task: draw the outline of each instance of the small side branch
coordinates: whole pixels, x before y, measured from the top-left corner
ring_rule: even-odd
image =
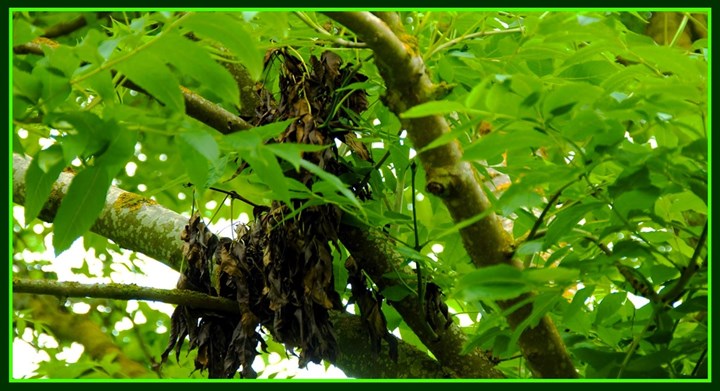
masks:
[[[229,134],[238,131],[251,129],[253,126],[248,123],[238,116],[230,112],[213,102],[182,86],[180,87],[185,103],[185,110],[187,115],[215,129],[224,134]],[[27,54],[44,55],[43,46],[47,46],[54,49],[61,45],[57,42],[47,38],[39,37],[28,43],[13,47],[14,54]],[[152,97],[149,93],[136,84],[127,79],[121,84],[125,87],[145,94]]]
[[[362,42],[355,42],[346,40],[342,38],[336,37],[319,25],[313,21],[303,12],[297,11],[293,13],[301,20],[310,27],[320,34],[324,38],[329,40],[339,46],[350,48],[367,48],[366,44]]]
[[[13,278],[13,293],[26,293],[50,295],[61,297],[87,297],[123,300],[139,300],[158,301],[173,304],[218,311],[234,313],[239,313],[239,308],[236,302],[222,298],[210,296],[197,292],[179,289],[169,290],[114,283],[102,284],[84,284],[73,282],[64,282],[48,280],[34,280]]]

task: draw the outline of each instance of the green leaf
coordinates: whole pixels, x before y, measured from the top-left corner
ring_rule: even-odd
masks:
[[[547,293],[540,294],[535,297],[532,306],[532,310],[529,316],[522,321],[515,329],[511,337],[509,345],[514,347],[524,330],[529,327],[536,327],[544,315],[554,308],[557,303],[562,299],[562,296],[555,292],[549,292]]]
[[[605,296],[598,306],[596,312],[596,318],[594,324],[599,325],[606,324],[611,317],[617,313],[622,307],[627,297],[626,292],[616,292]]]
[[[248,151],[256,148],[267,140],[275,137],[283,133],[294,120],[295,119],[288,119],[288,120],[271,123],[263,126],[253,128],[249,130],[237,132],[223,136],[222,141],[223,149],[234,150]]]
[[[403,113],[400,114],[400,118],[410,119],[411,118],[418,118],[436,115],[443,115],[455,112],[465,112],[472,111],[462,104],[454,101],[440,100],[442,101],[430,101],[413,107]]]
[[[15,46],[30,42],[35,38],[43,34],[43,31],[22,19],[14,19],[12,22],[13,29],[12,34],[12,45]]]
[[[162,52],[165,61],[178,69],[185,75],[194,78],[204,87],[212,91],[217,95],[236,105],[240,105],[238,86],[229,71],[211,58],[209,52],[187,38],[176,35],[170,35],[166,34],[155,43],[153,49]]]
[[[22,96],[27,97],[30,101],[35,102],[40,98],[42,91],[42,83],[36,71],[32,74],[25,72],[15,67],[13,69],[12,78],[13,92]]]
[[[585,334],[590,330],[591,324],[591,317],[585,310],[585,303],[595,290],[595,286],[588,286],[577,291],[574,296],[572,301],[565,309],[563,313],[563,321],[566,326],[579,333]]]
[[[495,131],[477,141],[469,146],[465,151],[463,156],[463,160],[487,160],[500,155],[505,152],[518,151],[525,149],[536,148],[550,144],[552,141],[547,135],[539,131],[525,128]]]
[[[200,188],[206,188],[212,185],[219,177],[224,167],[224,160],[220,158],[219,148],[213,137],[205,131],[200,129],[194,129],[181,133],[178,139],[178,146],[183,163],[192,183]]]
[[[549,92],[543,104],[543,112],[546,117],[560,116],[571,111],[574,106],[594,102],[604,91],[603,89],[586,83],[570,83],[558,87]]]
[[[125,166],[128,160],[134,155],[135,147],[137,140],[137,132],[131,131],[114,122],[105,122],[103,130],[110,138],[107,148],[100,154],[96,155],[96,165],[102,165],[108,168],[108,172],[114,176],[118,170]]]
[[[509,265],[502,264],[493,266],[485,267],[473,271],[460,278],[457,286],[455,295],[462,298],[467,301],[486,300],[505,300],[514,298],[531,289],[524,279],[521,270]]]
[[[75,240],[91,228],[104,207],[106,195],[111,184],[111,177],[108,173],[106,167],[96,166],[87,168],[76,175],[71,183],[67,192],[57,212],[54,223],[53,245],[56,256],[68,249]]]
[[[33,71],[33,76],[39,80],[42,84],[40,97],[45,106],[45,110],[48,112],[52,111],[58,106],[65,102],[71,92],[71,88],[68,77],[61,76],[59,71],[55,72],[51,70],[54,68],[36,67]]]
[[[572,206],[558,213],[554,220],[549,225],[545,239],[546,246],[550,246],[558,243],[559,239],[564,235],[571,231],[572,228],[577,225],[580,220],[590,211],[603,207],[604,204],[596,202],[585,204],[580,204]]]
[[[277,199],[290,205],[290,198],[289,187],[287,183],[283,172],[275,156],[271,151],[261,146],[250,153],[243,156],[261,180],[268,185],[270,189]]]
[[[387,299],[393,301],[399,301],[403,299],[414,292],[408,289],[405,285],[401,284],[396,285],[392,285],[382,290],[381,294]]]
[[[44,150],[39,151],[32,160],[27,170],[25,178],[26,191],[25,210],[25,222],[28,224],[37,217],[40,211],[50,195],[53,184],[57,179],[65,166],[65,162],[62,149],[60,145],[55,144]]]
[[[219,148],[214,138],[206,131],[199,129],[192,129],[192,130],[181,133],[179,138],[189,146],[196,150],[196,151],[207,159],[211,161],[217,160],[219,157]]]
[[[359,202],[355,196],[339,178],[327,172],[316,165],[304,159],[299,162],[301,167],[302,167],[314,174],[318,176],[321,180],[326,182],[343,195],[349,200],[351,204],[358,208],[362,214],[363,211]]]
[[[221,13],[199,12],[186,17],[181,23],[183,30],[190,30],[202,37],[206,37],[216,41],[229,49],[248,70],[253,80],[258,81],[261,75],[263,67],[263,54],[258,48],[256,44],[256,39],[246,30],[244,25],[234,18],[226,14]]]
[[[528,283],[540,286],[547,285],[550,281],[555,284],[553,285],[566,286],[577,281],[579,277],[579,270],[560,267],[546,267],[544,268],[532,268],[523,270],[523,276]]]
[[[171,109],[178,112],[184,111],[184,102],[180,87],[179,81],[165,65],[165,61],[159,54],[155,54],[147,49],[135,52],[132,56],[116,65],[115,68],[126,76],[133,82]]]
[[[300,162],[302,159],[303,152],[315,152],[323,150],[329,147],[328,145],[318,145],[291,143],[284,143],[280,144],[268,144],[262,147],[269,150],[275,155],[284,159],[292,164],[297,171],[300,166]]]

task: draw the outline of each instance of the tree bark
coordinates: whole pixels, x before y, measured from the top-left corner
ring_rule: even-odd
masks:
[[[399,341],[399,355],[398,362],[394,362],[387,354],[377,354],[373,352],[367,338],[362,321],[359,317],[344,313],[333,312],[331,316],[342,352],[332,363],[349,375],[367,378],[436,378],[449,377],[450,373],[437,362],[410,345]],[[235,313],[241,312],[237,302],[186,290],[169,290],[139,287],[134,285],[114,284],[84,284],[43,280],[13,279],[13,293],[28,293],[66,297],[90,297],[97,298],[150,300]],[[66,339],[80,341],[94,357],[101,358],[106,354],[115,353],[119,350],[93,322],[78,315],[60,313],[47,315],[48,305],[40,309],[32,303],[47,301],[45,299],[31,298],[29,302],[35,319],[49,321],[52,330]],[[148,370],[121,354],[116,359],[128,372],[128,376],[147,374]],[[74,334],[75,329],[82,330],[82,335]]]
[[[188,219],[143,197],[111,186],[103,210],[91,230],[114,241],[120,246],[129,250],[141,252],[176,270],[180,270],[182,259],[182,242],[179,235]],[[374,355],[371,351],[361,319],[353,315],[337,315],[340,322],[335,326],[340,346],[346,348],[334,364],[351,376],[363,377],[432,378],[455,376],[454,371],[446,369],[439,363],[405,342],[398,340],[400,356],[398,363],[394,363],[385,355]],[[49,199],[40,212],[39,218],[48,222],[52,221],[73,177],[71,173],[61,173],[60,178],[55,182]],[[31,160],[18,154],[13,154],[13,202],[23,204],[25,200],[25,174]],[[349,316],[352,320],[342,320]]]
[[[425,65],[410,36],[398,27],[397,19],[382,14],[382,19],[368,12],[329,12],[328,16],[349,28],[375,52],[376,64],[386,84],[387,94],[384,98],[386,105],[398,116],[412,107],[434,99],[436,87],[430,79]],[[459,143],[455,141],[420,153],[419,158],[427,174],[427,191],[441,198],[456,224],[487,212],[491,206],[478,181],[477,174],[468,162],[461,161],[463,153]],[[525,329],[519,339],[520,348],[534,374],[540,377],[555,378],[577,378],[578,374],[556,329],[549,317],[545,316],[536,327]],[[460,230],[464,246],[476,267],[483,267],[504,263],[520,267],[511,259],[513,243],[495,213],[489,213],[486,217]],[[443,116],[435,115],[413,119],[403,119],[402,123],[415,149],[421,150],[434,140],[450,131],[448,123]],[[508,315],[507,321],[514,330],[533,311],[530,303]],[[516,299],[498,302],[505,309],[528,297],[525,295]],[[384,21],[391,21],[392,26],[388,26]]]
[[[461,355],[462,348],[467,341],[467,337],[457,325],[453,324],[446,329],[433,330],[424,316],[424,309],[420,307],[417,294],[411,294],[398,301],[388,301],[398,312],[419,338],[438,360],[458,374],[467,378],[501,378],[505,377],[480,349],[475,349],[466,355]],[[397,280],[385,277],[394,271],[401,269],[404,260],[402,256],[395,251],[392,243],[382,236],[350,226],[345,225],[341,227],[340,238],[343,244],[380,289],[397,284]]]

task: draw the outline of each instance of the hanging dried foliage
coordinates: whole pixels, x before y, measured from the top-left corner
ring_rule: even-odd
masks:
[[[332,246],[339,250],[338,233],[342,211],[333,204],[304,206],[300,212],[289,218],[292,210],[301,207],[301,201],[294,200],[292,207],[276,200],[269,208],[257,208],[252,225],[238,227],[236,239],[218,238],[210,232],[197,214],[192,217],[182,234],[187,265],[178,284],[179,288],[189,289],[237,301],[241,315],[219,314],[178,306],[173,314],[170,341],[162,357],[164,362],[173,348],[178,356],[185,337],[189,337],[191,349],[198,348],[195,369],[208,370],[210,378],[232,377],[240,370],[242,377],[256,377],[251,365],[259,349],[267,348],[260,332],[269,333],[276,342],[284,343],[289,353],[299,348],[299,366],[303,367],[310,362],[319,363],[324,358],[333,361],[339,352],[328,310],[343,310],[340,297],[334,289]],[[367,108],[365,92],[361,90],[340,93],[340,87],[367,80],[350,64],[344,67],[339,56],[326,51],[318,58],[312,55],[309,66],[283,49],[268,53],[266,67],[273,58],[282,59],[279,103],[264,91],[261,95],[257,125],[293,118],[294,122],[273,141],[328,145],[324,150],[304,153],[303,158],[338,177],[350,170],[339,159],[334,139],[340,139],[363,160],[372,160],[369,151],[347,127],[353,124],[352,115],[357,115]],[[397,359],[396,341],[389,335],[381,308],[382,297],[368,289],[368,284],[357,265],[347,260],[354,301],[358,303],[375,351],[380,352],[382,339],[388,342],[391,357]],[[310,188],[316,179],[308,170],[285,172]],[[366,185],[353,186],[358,198],[370,197]]]

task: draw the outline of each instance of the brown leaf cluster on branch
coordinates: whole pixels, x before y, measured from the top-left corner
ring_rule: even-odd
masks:
[[[197,214],[192,217],[181,236],[185,244],[183,250],[187,265],[179,282],[179,287],[237,301],[241,315],[202,312],[179,306],[173,315],[170,341],[162,357],[164,361],[172,350],[178,355],[185,337],[190,336],[190,349],[198,348],[195,369],[208,370],[210,378],[233,377],[240,368],[243,377],[252,378],[257,375],[251,367],[259,346],[265,350],[266,345],[260,331],[264,330],[289,350],[299,348],[299,365],[304,368],[309,362],[320,363],[322,358],[335,359],[340,352],[328,310],[343,310],[340,297],[334,288],[332,245],[339,251],[338,235],[341,217],[341,210],[333,204],[303,206],[300,200],[293,200],[291,206],[275,200],[269,208],[256,208],[254,222],[249,226],[239,226],[236,240],[219,238],[210,232]],[[355,140],[353,131],[343,130],[354,125],[354,117],[368,108],[364,90],[354,90],[342,98],[337,90],[349,84],[367,79],[349,64],[343,68],[341,58],[330,51],[310,58],[311,69],[301,60],[282,49],[270,54],[281,58],[280,101],[263,97],[263,115],[258,116],[260,124],[295,118],[291,125],[273,141],[277,143],[289,142],[328,146],[320,151],[304,153],[303,157],[326,171],[339,176],[351,170],[339,160],[334,138],[343,140],[363,159],[371,159],[365,145]],[[382,298],[372,296],[359,268],[347,266],[353,270],[349,281],[353,286],[352,292],[360,306],[375,352],[379,352],[381,338],[390,343],[390,357],[397,359],[397,343],[387,331],[385,318],[380,308]],[[315,175],[306,170],[285,172],[310,188],[316,180]],[[362,199],[370,196],[365,186],[356,186],[356,195]],[[300,212],[292,215],[300,207]]]

